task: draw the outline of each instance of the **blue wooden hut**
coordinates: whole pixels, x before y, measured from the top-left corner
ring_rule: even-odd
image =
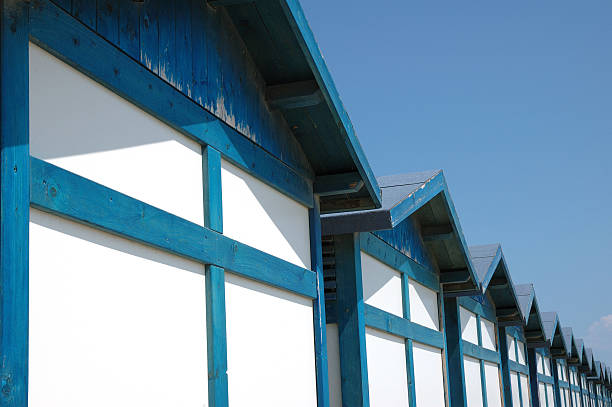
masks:
[[[567,359],[568,369],[568,378],[571,403],[572,407],[581,407],[581,397],[580,374],[580,367],[582,360],[581,349],[579,349],[577,339],[574,337],[572,328],[568,327],[563,327],[562,330],[566,344],[568,344],[568,355]]]
[[[455,343],[459,344],[460,365],[454,376],[462,375],[460,383],[458,376],[450,383],[456,386],[451,388],[451,394],[464,397],[455,397],[454,406],[466,405],[470,407],[483,405],[492,407],[501,405],[510,397],[511,379],[510,373],[504,369],[504,360],[508,358],[506,354],[508,350],[506,327],[522,325],[522,316],[513,283],[500,244],[485,245],[470,247],[470,255],[475,268],[480,291],[479,295],[458,298],[459,316],[458,327],[451,329],[447,326],[447,347],[449,348]],[[528,392],[528,381],[523,380],[523,390]],[[519,376],[516,385],[521,385]]]
[[[380,208],[380,192],[298,1],[152,0],[8,0],[0,3],[0,218],[0,369],[2,406],[49,405],[75,406],[132,405],[207,405],[326,406],[328,397],[325,319],[319,213]],[[465,275],[452,270],[461,287],[470,287],[469,261],[453,251],[458,244],[449,246],[450,266],[465,267]],[[453,219],[452,203],[441,219]]]
[[[547,400],[549,407],[553,405],[557,407],[566,407],[565,403],[566,397],[564,396],[566,388],[562,389],[559,382],[561,379],[565,384],[565,365],[564,360],[567,356],[567,346],[562,333],[560,321],[556,312],[542,312],[542,319],[547,339],[550,345],[547,349],[539,350],[542,352],[543,358],[550,357],[551,373],[549,377],[552,378],[553,392],[553,400]]]
[[[586,407],[590,406],[590,397],[589,388],[587,380],[587,376],[590,369],[590,362],[587,356],[586,347],[582,339],[577,339],[576,342],[578,352],[580,356],[579,375],[579,383],[581,391],[581,396],[582,406]]]
[[[455,366],[458,343],[445,342],[450,330],[458,331],[459,309],[457,296],[478,293],[478,287],[469,254],[443,173],[437,171],[380,177],[382,209],[322,215],[322,222],[331,402],[331,406],[444,406],[448,399],[453,400],[453,382],[459,377]]]

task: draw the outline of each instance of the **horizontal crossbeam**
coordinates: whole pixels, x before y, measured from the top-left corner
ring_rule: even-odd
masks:
[[[180,256],[187,257],[205,264],[212,264],[246,277],[302,295],[316,299],[316,277],[315,273],[229,238],[212,230],[193,223],[38,159],[30,157],[31,171],[30,196],[32,205],[42,210],[60,215],[114,234],[152,246]]]

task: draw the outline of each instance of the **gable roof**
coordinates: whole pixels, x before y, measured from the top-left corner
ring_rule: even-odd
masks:
[[[359,232],[383,231],[392,229],[410,217],[417,223],[425,245],[440,270],[440,280],[444,285],[444,292],[450,295],[468,294],[473,295],[479,293],[479,289],[463,232],[451,198],[443,172],[438,170],[415,173],[388,176],[377,178],[381,189],[382,207],[379,209],[321,215],[321,227],[323,235],[332,235]]]
[[[315,193],[321,193],[321,209],[323,213],[343,210],[375,208],[380,206],[380,192],[372,171],[357,137],[350,119],[341,101],[337,90],[298,0],[260,1],[207,0],[211,6],[224,8],[248,50],[250,55],[267,86],[266,91],[269,105],[282,115],[308,158],[316,176],[315,183]]]
[[[471,246],[469,250],[471,258],[482,294],[489,292],[496,308],[496,315],[500,325],[521,325],[523,321],[522,315],[513,283],[500,244],[488,244],[490,245]]]
[[[548,347],[549,345],[545,334],[541,316],[533,284],[522,284],[514,286],[523,319],[525,339],[529,347],[533,348]]]
[[[562,327],[561,329],[565,342],[567,346],[568,356],[568,363],[572,364],[576,364],[580,363],[580,357],[578,354],[577,346],[574,337],[572,328],[568,327]]]
[[[556,312],[543,312],[541,315],[546,337],[550,344],[550,352],[553,357],[566,357],[568,352],[568,347],[562,334],[559,318]]]
[[[587,377],[591,376],[595,373],[595,369],[593,353],[591,348],[587,347],[585,347],[585,355],[587,360],[588,366]]]

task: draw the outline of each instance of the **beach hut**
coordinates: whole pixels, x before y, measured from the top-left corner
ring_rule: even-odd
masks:
[[[582,339],[576,339],[577,350],[580,355],[579,376],[579,384],[581,392],[581,397],[582,407],[590,407],[590,399],[589,388],[587,380],[587,374],[590,370],[590,364],[588,356],[587,358],[586,348]]]
[[[550,346],[543,355],[550,356],[551,372],[550,376],[553,380],[553,389],[554,405],[557,407],[567,407],[566,400],[567,387],[561,387],[560,382],[567,384],[566,364],[565,359],[568,353],[568,347],[565,341],[561,328],[561,324],[556,312],[542,312],[542,318],[546,336]],[[548,407],[553,405],[552,401],[548,400]]]
[[[445,406],[449,398],[453,401],[452,385],[448,381],[457,380],[459,373],[454,366],[457,344],[447,350],[444,338],[449,336],[449,329],[459,330],[457,295],[477,294],[478,287],[459,221],[442,170],[418,173],[378,177],[382,201],[382,209],[322,215],[321,220],[325,274],[325,289],[331,406],[396,406]]]
[[[301,9],[298,1],[112,0],[8,0],[0,3],[0,142],[1,226],[0,231],[0,348],[1,406],[103,406],[112,405],[183,406],[327,406],[326,340],[319,213],[379,208],[380,192]]]
[[[512,386],[523,387],[517,399],[522,402],[522,392],[526,392],[524,397],[528,400],[528,382],[517,375],[518,382],[513,384],[509,372],[505,371],[502,361],[510,356],[504,354],[508,351],[506,327],[521,325],[523,320],[514,286],[500,244],[470,247],[470,254],[476,271],[480,292],[477,296],[458,297],[460,336],[456,337],[450,333],[457,331],[447,328],[447,348],[453,343],[459,343],[461,352],[463,380],[462,388],[458,387],[452,390],[453,394],[464,393],[466,407],[488,406],[493,407],[501,407]],[[512,341],[514,356],[519,361],[521,349]],[[462,404],[456,400],[454,406]],[[524,360],[524,347],[522,353]]]
[[[581,360],[581,348],[580,351],[575,337],[574,337],[572,328],[567,327],[563,327],[562,332],[564,336],[566,344],[568,344],[568,356],[567,360],[568,368],[568,380],[571,403],[572,407],[581,407],[581,390],[579,380]]]

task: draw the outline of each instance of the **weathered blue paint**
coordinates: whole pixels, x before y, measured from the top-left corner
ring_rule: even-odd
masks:
[[[307,206],[312,207],[312,183],[315,176],[309,168],[293,168],[256,144],[178,91],[175,87],[161,79],[142,65],[127,56],[119,49],[105,41],[62,10],[48,1],[41,0],[39,6],[33,8],[31,14],[31,30],[32,40],[58,57],[187,136],[205,145],[211,145],[227,159],[244,170]],[[100,64],[100,60],[105,60],[106,64]]]
[[[336,253],[337,296],[336,307],[339,338],[340,365],[342,378],[341,382],[342,402],[343,407],[355,406],[364,407],[369,407],[369,396],[365,339],[365,313],[363,297],[359,236],[355,233],[334,236],[334,242]]]
[[[28,401],[28,348],[29,244],[29,176],[28,71],[28,40],[29,30],[27,5],[18,0],[5,0],[0,3],[0,183],[1,187],[0,198],[0,401],[1,407],[17,407],[26,406]]]
[[[415,218],[408,217],[391,229],[373,232],[373,234],[379,237],[390,245],[395,248],[427,269],[431,270],[435,269],[427,248],[421,236]]]
[[[207,264],[205,268],[206,300],[207,351],[208,365],[208,398],[210,407],[225,407],[229,405],[228,396],[227,353],[225,293],[225,277],[223,268]],[[223,224],[221,178],[221,156],[219,152],[210,146],[205,146],[202,151],[203,183],[204,215],[204,225],[217,233],[223,233]]]
[[[329,406],[329,393],[328,370],[326,320],[326,315],[324,291],[323,264],[319,204],[319,198],[315,196],[313,208],[309,210],[310,239],[311,261],[311,268],[316,273],[317,281],[317,296],[313,301],[313,311],[315,344],[315,355],[317,387],[317,403],[318,407],[325,407]]]
[[[38,159],[31,157],[31,181],[30,190],[31,204],[44,211],[51,212],[124,237],[207,264],[212,264],[246,277],[312,298],[317,298],[316,274],[293,264],[226,237],[212,230],[200,226],[115,191]]]

